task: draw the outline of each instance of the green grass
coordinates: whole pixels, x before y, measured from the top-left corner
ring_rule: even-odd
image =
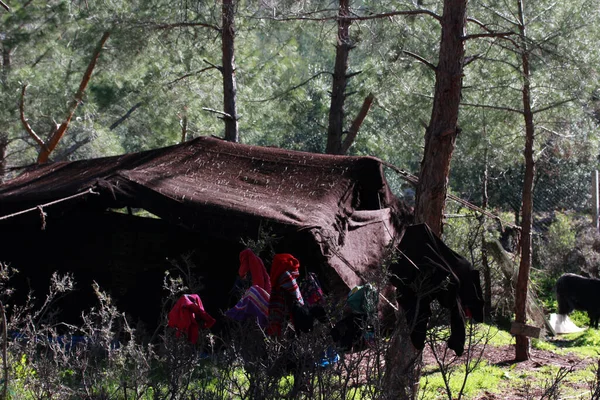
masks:
[[[504,377],[505,372],[502,368],[489,365],[483,362],[480,366],[469,374],[463,393],[464,398],[472,397],[484,391],[491,392],[497,392]],[[420,382],[421,393],[419,393],[419,398],[429,400],[447,398],[445,387],[442,376],[440,372],[436,372],[429,374],[424,374]],[[458,367],[451,376],[450,383],[450,388],[454,397],[457,397],[464,381],[464,369]]]
[[[572,353],[580,357],[598,357],[600,354],[600,331],[595,329],[588,329],[582,332],[561,335],[548,341],[538,340],[533,340],[532,343],[533,347],[538,349],[551,351],[559,355],[564,355],[570,353]]]

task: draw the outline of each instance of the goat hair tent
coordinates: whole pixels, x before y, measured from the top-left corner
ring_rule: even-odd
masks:
[[[169,266],[168,259],[189,251],[195,251],[198,275],[203,279],[206,293],[200,292],[208,311],[216,312],[211,297],[222,297],[234,283],[242,240],[258,240],[259,231],[269,228],[280,238],[281,250],[294,253],[303,265],[324,275],[323,280],[330,290],[345,290],[361,283],[370,270],[380,266],[387,247],[395,234],[390,206],[395,202],[384,176],[381,160],[371,157],[335,156],[232,143],[211,137],[200,137],[185,143],[144,152],[87,160],[51,163],[27,168],[17,177],[0,186],[0,241],[5,249],[0,249],[0,261],[8,262],[28,278],[47,276],[54,270],[80,271],[84,284],[94,281],[101,282],[111,291],[121,296],[133,313],[152,304],[157,307],[156,291],[160,291],[164,272]],[[143,218],[113,211],[125,208],[143,208],[159,218]]]

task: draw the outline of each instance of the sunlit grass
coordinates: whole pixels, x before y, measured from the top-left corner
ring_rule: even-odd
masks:
[[[533,340],[532,343],[533,347],[537,349],[551,351],[557,354],[562,355],[572,353],[582,357],[598,357],[600,354],[600,331],[595,329],[588,329],[582,332],[560,335],[555,338],[546,341],[542,340]]]
[[[482,363],[479,367],[470,373],[463,391],[463,397],[469,398],[485,391],[492,393],[498,392],[501,383],[504,378],[504,371],[502,368]],[[420,383],[421,393],[419,393],[419,398],[426,399],[434,399],[447,398],[445,386],[441,372],[436,372],[429,374],[425,374],[421,379]],[[459,367],[454,370],[450,380],[450,388],[455,398],[458,395],[464,382],[464,369]]]

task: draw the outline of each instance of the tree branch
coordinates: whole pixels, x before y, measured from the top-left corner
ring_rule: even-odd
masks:
[[[535,114],[546,111],[550,109],[558,107],[562,105],[573,101],[577,99],[575,98],[571,98],[555,103],[551,104],[545,107],[543,107],[539,109],[533,110],[532,113]]]
[[[342,154],[346,154],[352,144],[356,138],[358,132],[372,105],[374,98],[374,94],[370,93],[365,99],[361,108],[357,116],[352,123],[350,128],[342,144]]]
[[[203,59],[204,62],[208,64],[213,68],[217,69],[218,70],[222,73],[223,69],[223,67],[222,66],[218,66],[212,63],[205,59]]]
[[[109,130],[113,130],[117,127],[123,122],[138,108],[143,105],[143,102],[138,102],[133,106],[122,116],[110,125]]]
[[[71,120],[78,106],[82,101],[85,90],[90,80],[100,54],[104,45],[110,36],[110,32],[105,32],[102,37],[95,50],[84,74],[78,90],[75,95],[73,101],[70,106],[66,117],[57,130],[53,134],[48,143],[47,148],[41,151],[38,157],[38,163],[43,163],[47,162],[50,154],[54,149],[66,131]]]
[[[278,22],[287,21],[335,21],[339,20],[356,21],[363,21],[368,20],[388,18],[401,15],[405,16],[420,15],[427,15],[432,17],[439,21],[441,20],[441,17],[432,11],[424,9],[417,10],[393,11],[390,12],[365,16],[339,16],[339,15],[323,17],[311,17],[303,16],[279,18],[275,17],[263,18],[266,19],[273,20]]]
[[[225,118],[233,119],[233,118],[230,114],[220,111],[204,107],[201,109],[212,113],[218,114],[224,117]]]
[[[5,11],[11,12],[11,10],[9,6],[1,0],[0,1],[0,5],[5,9],[7,10]]]
[[[511,107],[498,106],[479,104],[467,103],[461,102],[460,104],[463,106],[467,106],[471,107],[482,108],[493,109],[503,111],[514,112],[519,114],[523,114],[522,110],[510,108]]]
[[[539,128],[539,129],[562,138],[573,138],[577,136],[575,135],[567,135],[561,134],[544,126],[540,125],[538,125],[537,128]]]
[[[305,85],[311,81],[312,80],[324,74],[331,74],[331,72],[325,71],[321,71],[304,81],[299,84],[292,87],[271,97],[271,98],[256,100],[250,101],[252,102],[259,103],[271,101],[283,96]]]
[[[211,29],[219,32],[222,30],[218,26],[206,23],[196,22],[179,22],[175,23],[146,23],[142,25],[148,28],[156,30],[167,30],[184,27],[203,27]]]
[[[403,53],[414,58],[422,63],[434,71],[436,71],[437,67],[422,57],[414,53],[404,50],[403,49]]]
[[[208,70],[213,69],[218,69],[218,67],[211,64],[211,66],[207,67],[201,69],[181,76],[171,81],[165,85],[170,86],[177,82],[189,77],[193,75],[199,74]]]
[[[493,38],[506,38],[507,36],[511,36],[515,34],[514,32],[491,32],[489,33],[471,34],[464,36],[463,37],[464,40],[470,40],[480,38],[492,37]]]
[[[47,150],[47,146],[45,142],[39,137],[31,127],[26,118],[24,112],[24,101],[26,93],[27,83],[22,87],[20,103],[19,105],[20,119],[24,128],[29,135],[39,144],[42,150]]]

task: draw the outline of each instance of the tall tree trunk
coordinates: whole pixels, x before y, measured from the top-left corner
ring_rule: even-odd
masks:
[[[426,222],[437,236],[441,234],[443,212],[445,203],[450,162],[456,138],[459,132],[457,125],[462,83],[464,56],[464,38],[465,33],[467,0],[444,0],[444,9],[441,21],[442,29],[440,46],[439,63],[436,69],[436,82],[431,120],[425,136],[425,148],[417,190],[415,216],[417,222]],[[422,353],[415,349],[406,333],[399,333],[399,337],[392,341],[388,354],[394,362],[386,363],[386,376],[390,377],[394,375],[393,371],[402,371],[401,375],[397,375],[397,379],[388,380],[387,383],[398,399],[415,399],[421,373],[419,367],[422,362]]]
[[[234,28],[235,0],[223,0],[222,5],[222,65],[223,85],[224,105],[225,139],[232,142],[239,142],[238,119],[236,108],[236,86],[235,69],[234,46],[235,32]]]
[[[455,146],[455,140],[460,130],[457,125],[462,85],[464,55],[465,51],[463,38],[466,33],[466,18],[467,0],[444,0],[444,12],[441,20],[442,28],[440,47],[439,62],[436,68],[436,81],[431,119],[425,135],[425,148],[421,166],[416,196],[415,217],[417,221],[427,223],[434,233],[441,235],[451,157]]]
[[[344,107],[348,78],[347,73],[349,52],[353,47],[350,41],[349,34],[349,29],[351,22],[347,17],[349,16],[349,0],[339,0],[338,27],[335,64],[333,78],[333,85],[331,95],[331,103],[329,113],[329,122],[326,149],[326,154],[343,154],[343,146],[342,141],[344,118]]]
[[[531,235],[532,225],[533,200],[534,160],[533,156],[534,138],[534,130],[533,115],[531,107],[531,90],[530,81],[529,50],[526,40],[526,30],[524,20],[523,0],[518,0],[519,22],[521,53],[523,86],[522,90],[523,112],[526,136],[524,153],[525,163],[525,170],[522,197],[521,222],[521,258],[516,286],[515,311],[515,321],[524,324],[527,318],[526,311],[529,278],[532,259],[532,239]],[[529,348],[529,338],[522,335],[516,335],[515,361],[524,361],[530,359]]]

